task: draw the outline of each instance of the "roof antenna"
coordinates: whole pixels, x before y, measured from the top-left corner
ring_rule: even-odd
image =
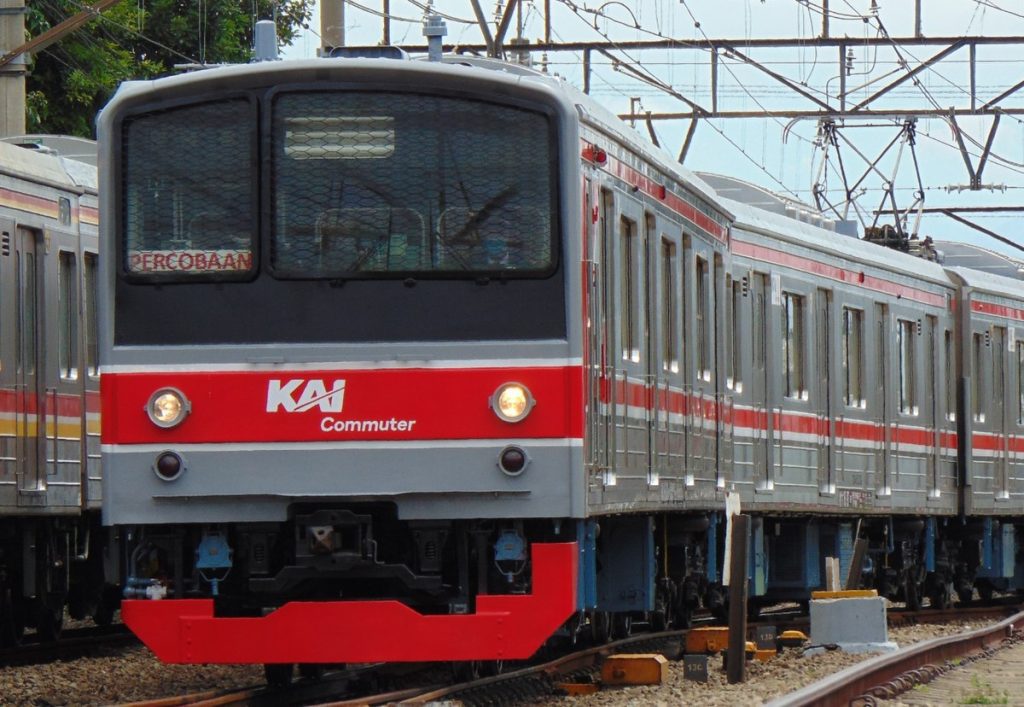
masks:
[[[261,20],[255,23],[254,32],[254,52],[253,61],[257,62],[278,60],[276,29],[275,23],[270,20]]]
[[[447,27],[442,17],[429,9],[427,14],[424,19],[423,34],[427,39],[428,43],[428,59],[432,62],[440,62],[442,58],[443,37],[447,34]]]

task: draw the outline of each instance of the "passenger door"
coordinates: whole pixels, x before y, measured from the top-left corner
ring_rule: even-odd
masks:
[[[755,489],[762,492],[771,491],[774,487],[774,479],[772,453],[773,428],[774,420],[769,408],[768,339],[769,314],[768,299],[770,295],[769,276],[764,273],[754,273],[751,285],[753,311],[751,336],[753,360],[751,380],[751,399],[753,410],[753,454]]]
[[[33,497],[46,490],[46,438],[44,382],[42,367],[44,360],[42,334],[44,329],[43,306],[44,260],[40,257],[42,248],[37,248],[39,237],[38,232],[18,226],[15,245],[16,251],[16,283],[18,320],[15,368],[17,451],[19,462],[17,473],[17,484],[19,492],[19,505],[35,505]]]
[[[1006,398],[1008,392],[1006,371],[1007,331],[1005,327],[992,327],[991,349],[992,353],[992,432],[995,438],[996,450],[994,462],[993,494],[996,500],[1009,500],[1009,482],[1007,470],[1008,456],[1008,436],[1010,431]]]
[[[835,494],[834,463],[833,450],[835,446],[835,413],[833,402],[831,375],[835,362],[832,350],[832,317],[831,313],[832,293],[825,289],[819,289],[816,298],[816,351],[818,408],[815,412],[818,449],[818,481],[819,493],[823,495]]]
[[[879,433],[876,450],[875,475],[875,483],[876,495],[880,497],[891,496],[890,471],[892,467],[891,453],[892,439],[893,406],[890,401],[892,390],[889,378],[890,367],[889,363],[891,331],[888,308],[885,304],[875,304],[876,330],[875,399],[877,403],[875,414],[875,426]]]

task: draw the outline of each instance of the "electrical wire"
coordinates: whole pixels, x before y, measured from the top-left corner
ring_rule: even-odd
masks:
[[[1024,14],[1019,13],[1009,10],[998,5],[990,0],[974,0],[978,5],[1011,15],[1012,16],[1024,19]]]

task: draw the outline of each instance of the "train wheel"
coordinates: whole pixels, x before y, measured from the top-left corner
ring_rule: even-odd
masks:
[[[301,678],[313,681],[321,680],[326,670],[325,664],[312,664],[304,663],[298,665],[298,673]]]
[[[286,664],[275,663],[264,665],[264,673],[267,684],[271,687],[285,687],[291,684],[294,672],[294,664],[288,663]]]
[[[939,581],[929,594],[929,600],[932,608],[943,610],[950,608],[951,604],[951,588],[949,584],[945,582]]]
[[[7,648],[18,647],[21,643],[25,627],[23,612],[12,598],[9,588],[0,596],[0,647]]]
[[[51,605],[58,603],[55,599],[50,602],[39,600],[36,604],[36,627],[39,638],[44,642],[54,642],[59,639],[63,626],[64,612],[63,601],[59,601],[59,609]]]
[[[693,608],[689,606],[685,606],[677,611],[673,622],[673,627],[677,629],[688,629],[692,626]]]
[[[596,611],[591,613],[590,619],[592,642],[597,645],[607,643],[611,637],[611,615],[607,612]]]
[[[574,649],[580,644],[582,636],[582,631],[585,624],[585,614],[582,612],[576,612],[566,623],[565,628],[567,636],[567,642],[570,648]]]
[[[505,673],[508,669],[509,664],[505,660],[497,659],[499,660],[486,661],[483,667],[484,668],[483,672],[489,676],[496,676]]]
[[[975,589],[974,585],[967,581],[959,581],[955,584],[955,588],[957,599],[960,604],[965,606],[971,604],[973,600],[974,589]]]
[[[904,600],[907,610],[912,611],[917,611],[921,609],[921,594],[919,585],[912,577],[908,576],[904,585]]]
[[[674,623],[674,619],[672,607],[676,603],[671,595],[669,590],[665,589],[662,584],[656,591],[655,600],[655,608],[650,617],[651,628],[655,631],[665,631],[671,629]]]
[[[624,639],[632,636],[632,615],[626,612],[619,612],[614,614],[612,622],[613,632],[615,639]]]
[[[459,682],[470,682],[478,680],[482,677],[483,673],[484,665],[483,661],[475,660],[471,661],[462,661],[451,663],[452,674],[454,679]]]
[[[102,592],[100,600],[92,617],[93,621],[99,626],[107,626],[112,623],[116,612],[120,606],[121,596],[118,587],[111,585],[107,585]]]
[[[993,600],[994,588],[990,582],[986,580],[979,580],[976,584],[976,588],[978,592],[980,600],[985,604],[991,604]]]

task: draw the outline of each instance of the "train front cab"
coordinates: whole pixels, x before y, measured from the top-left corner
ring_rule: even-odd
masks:
[[[344,60],[228,68],[123,88],[100,120],[104,159],[105,316],[102,321],[106,521],[126,530],[124,620],[163,660],[177,662],[317,663],[528,658],[572,613],[577,603],[578,521],[582,514],[582,379],[579,287],[578,205],[577,167],[562,158],[578,154],[574,109],[558,100],[549,83],[471,67],[396,61]],[[205,159],[181,161],[182,152]]]

